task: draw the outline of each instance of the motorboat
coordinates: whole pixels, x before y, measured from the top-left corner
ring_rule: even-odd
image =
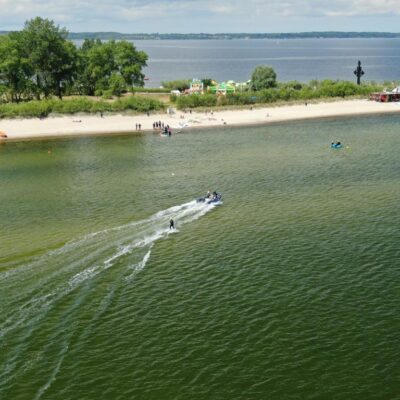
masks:
[[[209,193],[204,196],[197,199],[198,204],[199,203],[214,204],[220,204],[222,201],[222,196],[220,193],[214,192],[213,193]]]

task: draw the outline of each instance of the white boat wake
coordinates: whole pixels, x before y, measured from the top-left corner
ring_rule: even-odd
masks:
[[[184,225],[198,219],[213,209],[215,204],[197,203],[196,200],[160,211],[146,219],[92,233],[70,242],[55,250],[50,251],[26,264],[0,274],[0,290],[3,286],[10,295],[5,296],[2,308],[2,316],[0,320],[0,339],[18,327],[29,325],[31,321],[41,317],[58,301],[83,284],[89,284],[95,277],[111,268],[120,266],[124,268],[124,279],[130,281],[145,267],[150,258],[152,248],[157,240],[163,239],[178,232]],[[169,229],[169,221],[172,217],[175,221],[177,230]],[[14,304],[18,304],[17,310]]]

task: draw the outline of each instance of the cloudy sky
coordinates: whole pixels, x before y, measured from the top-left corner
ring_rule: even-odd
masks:
[[[25,20],[38,16],[49,18],[72,32],[85,31],[115,31],[128,33],[177,32],[182,33],[217,32],[287,32],[310,31],[377,31],[400,32],[400,0],[50,0],[0,0],[0,30],[14,30],[21,29]]]

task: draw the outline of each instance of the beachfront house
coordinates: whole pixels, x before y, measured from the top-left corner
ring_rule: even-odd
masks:
[[[249,89],[249,85],[252,81],[242,82],[237,82],[230,80],[229,81],[220,83],[214,82],[214,84],[213,85],[208,87],[208,92],[214,94],[221,95],[232,94],[237,92],[241,92],[245,91]]]
[[[204,92],[204,82],[198,79],[193,79],[190,83],[190,88],[189,86],[188,93],[191,94],[203,94]]]
[[[210,86],[208,89],[210,93],[220,95],[232,94],[236,92],[236,88],[234,83],[230,83],[231,81],[229,82],[223,82],[216,85]]]
[[[370,94],[369,98],[373,101],[382,102],[399,102],[400,100],[400,87],[397,87],[391,91],[375,92]]]

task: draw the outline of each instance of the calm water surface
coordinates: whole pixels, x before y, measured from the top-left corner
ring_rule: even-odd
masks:
[[[152,135],[69,139],[65,140],[11,143],[0,146],[0,399],[204,399],[399,399],[400,366],[400,279],[400,210],[399,116],[289,123],[272,126],[193,131],[167,138]],[[197,204],[192,200],[208,189],[217,189],[225,195],[223,205],[213,208]],[[342,140],[346,147],[338,151],[328,148],[332,139]],[[179,230],[169,233],[168,218],[173,217]]]
[[[158,87],[162,81],[186,78],[211,78],[221,81],[227,80],[244,81],[250,79],[251,73],[257,65],[270,65],[275,69],[279,81],[286,81],[295,80],[307,82],[313,79],[332,79],[355,80],[353,72],[357,65],[357,61],[361,60],[366,74],[363,78],[370,81],[385,81],[399,80],[400,60],[400,39],[308,39],[262,40],[253,39],[249,40],[147,40],[134,42],[138,49],[143,50],[149,55],[148,67],[144,70],[149,80],[145,85],[149,87]]]

